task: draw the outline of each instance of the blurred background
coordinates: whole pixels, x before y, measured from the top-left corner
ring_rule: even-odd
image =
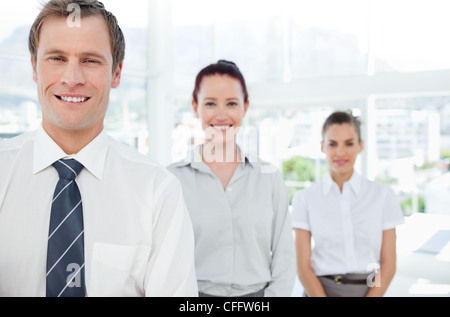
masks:
[[[130,0],[102,0],[106,7],[115,14],[125,35],[127,44],[121,87],[113,90],[105,127],[111,135],[165,166],[184,157],[191,146],[201,142],[202,135],[199,123],[192,113],[191,100],[195,77],[200,69],[222,58],[236,62],[246,78],[250,96],[250,107],[238,139],[242,147],[275,164],[283,174],[291,196],[295,191],[308,186],[320,178],[326,170],[324,158],[320,151],[321,127],[325,118],[334,110],[350,110],[361,117],[365,147],[357,162],[357,171],[370,179],[390,185],[398,195],[407,222],[399,228],[399,269],[388,296],[450,296],[450,43],[448,39],[450,2],[445,0]],[[2,4],[0,15],[0,138],[8,138],[36,128],[40,124],[41,116],[27,45],[29,29],[41,6],[41,0],[17,0]],[[301,296],[301,285],[297,285],[294,296]]]

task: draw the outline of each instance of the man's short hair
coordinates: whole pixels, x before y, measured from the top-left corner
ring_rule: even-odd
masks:
[[[79,5],[81,17],[86,17],[98,15],[103,17],[109,30],[110,39],[113,62],[113,71],[115,71],[120,63],[123,62],[125,55],[125,41],[124,36],[116,18],[112,13],[106,10],[104,5],[102,2],[95,0],[49,0],[43,7],[34,22],[30,30],[28,46],[34,62],[36,63],[37,59],[37,50],[39,42],[40,31],[43,24],[46,19],[54,17],[63,17],[67,18],[72,14],[73,10],[69,10],[75,5]]]

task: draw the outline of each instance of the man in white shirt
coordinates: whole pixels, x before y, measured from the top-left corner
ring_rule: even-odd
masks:
[[[103,123],[109,101],[110,89],[119,86],[125,47],[124,37],[114,16],[99,1],[51,0],[42,9],[31,29],[29,41],[34,80],[37,84],[42,113],[42,126],[37,130],[0,143],[0,296],[46,296],[47,255],[52,199],[59,176],[52,164],[57,160],[75,159],[84,166],[76,178],[81,197],[84,223],[84,296],[198,296],[194,262],[194,243],[192,227],[178,180],[164,168],[109,137],[104,130]],[[73,287],[74,282],[67,277],[67,288]]]

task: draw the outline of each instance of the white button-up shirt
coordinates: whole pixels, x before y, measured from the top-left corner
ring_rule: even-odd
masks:
[[[194,262],[194,240],[192,226],[183,198],[179,181],[169,172],[128,147],[114,140],[103,132],[76,155],[70,156],[83,164],[84,168],[76,179],[82,198],[84,220],[86,296],[198,296]],[[52,198],[58,178],[57,172],[51,163],[67,156],[46,133],[42,127],[37,131],[28,133],[12,139],[0,141],[0,296],[46,296],[46,260],[49,223]]]
[[[316,276],[351,273],[365,273],[377,268],[379,264],[383,230],[393,229],[404,221],[399,202],[393,190],[388,186],[367,180],[354,172],[350,180],[344,184],[342,194],[338,186],[332,179],[328,172],[321,182],[314,183],[311,187],[298,191],[294,196],[293,201],[292,220],[294,228],[310,231],[312,236],[313,248],[311,258],[311,264]]]
[[[184,161],[172,164],[169,169],[180,179],[185,199],[194,225],[196,270],[200,292],[218,296],[239,296],[258,291],[265,287],[265,296],[290,296],[296,278],[295,253],[287,190],[280,173],[272,166],[255,159],[256,162],[251,162],[248,157],[242,158],[226,189],[224,189],[220,180],[201,159],[199,146]]]

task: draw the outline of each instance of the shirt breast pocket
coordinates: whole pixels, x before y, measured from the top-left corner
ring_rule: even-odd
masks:
[[[148,257],[150,253],[150,247],[143,245],[120,245],[100,243],[96,243],[93,248],[91,273],[90,278],[90,286],[88,283],[88,296],[98,297],[115,296],[113,297],[139,296],[143,296],[143,277],[142,270],[148,261]]]

